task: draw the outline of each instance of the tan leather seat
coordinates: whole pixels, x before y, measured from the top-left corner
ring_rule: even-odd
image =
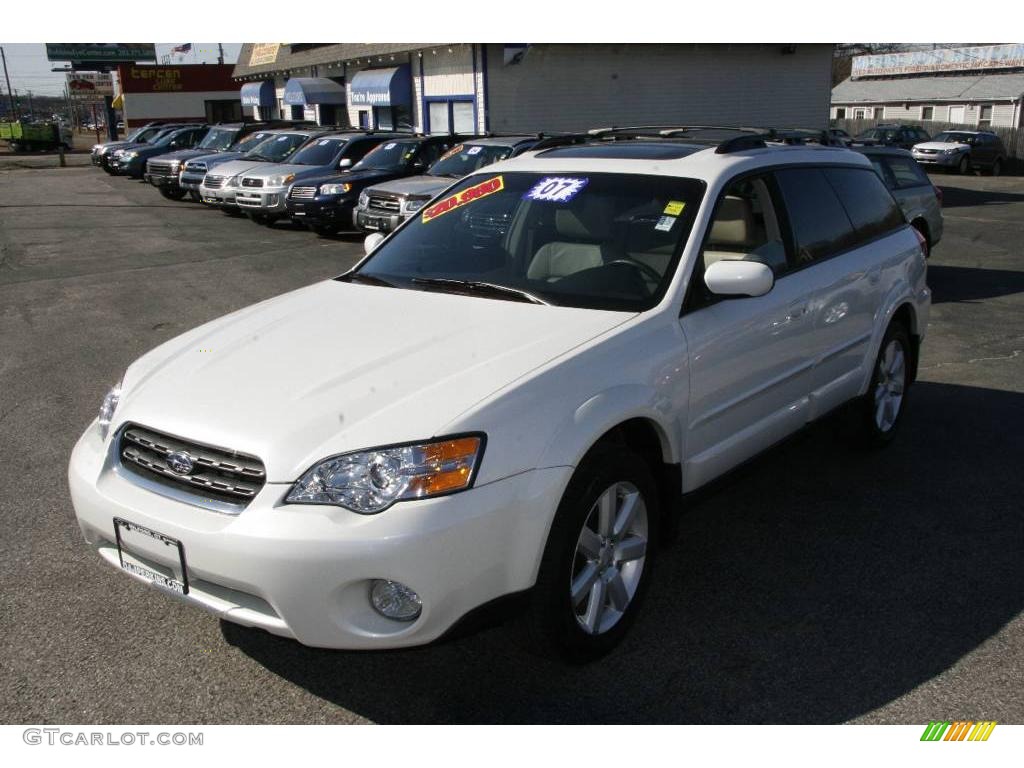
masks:
[[[556,233],[559,239],[545,244],[538,249],[527,271],[527,277],[532,280],[554,281],[583,270],[599,266],[605,263],[605,245],[611,236],[613,211],[610,204],[600,198],[579,201],[571,208],[560,208],[555,212],[554,221]]]
[[[722,201],[717,211],[712,226],[708,244],[704,252],[704,263],[706,267],[721,259],[742,259],[750,252],[754,233],[755,221],[751,202],[747,199],[734,196],[726,196]]]

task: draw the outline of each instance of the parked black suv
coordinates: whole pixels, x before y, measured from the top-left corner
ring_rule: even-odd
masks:
[[[348,171],[304,179],[290,188],[287,199],[287,212],[292,220],[305,224],[319,234],[333,234],[340,230],[353,228],[352,215],[360,194],[365,188],[384,181],[423,173],[446,152],[459,142],[470,137],[457,135],[411,136],[396,137],[379,145]]]
[[[878,145],[910,149],[916,144],[929,141],[929,135],[921,126],[914,126],[890,124],[880,124],[859,134],[854,138],[855,142],[866,145]]]

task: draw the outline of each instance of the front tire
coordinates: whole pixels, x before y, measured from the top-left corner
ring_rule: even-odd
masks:
[[[185,197],[186,191],[181,189],[171,189],[160,187],[159,190],[162,196],[170,200],[179,201]]]
[[[990,176],[996,177],[1001,174],[1002,166],[1002,162],[1000,158],[997,158],[993,163],[990,170]]]
[[[636,616],[650,579],[657,545],[661,512],[656,482],[646,462],[627,447],[596,448],[582,462],[571,479],[554,518],[526,619],[534,647],[546,655],[554,655],[575,663],[589,662],[608,653],[622,640]]]
[[[895,436],[905,410],[910,386],[913,355],[909,332],[900,322],[892,322],[886,332],[876,359],[868,392],[855,404],[854,415],[860,440],[866,447],[873,448],[881,447],[891,442]]]
[[[960,160],[958,164],[958,171],[959,175],[968,175],[971,171],[971,165],[970,161],[968,157],[964,156]]]

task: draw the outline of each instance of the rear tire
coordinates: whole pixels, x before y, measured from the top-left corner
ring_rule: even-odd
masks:
[[[1002,166],[1002,160],[998,157],[993,163],[990,170],[990,176],[996,177],[1001,174]]]
[[[608,653],[623,639],[637,614],[650,580],[658,543],[661,507],[656,482],[646,462],[630,448],[609,446],[595,448],[576,469],[555,514],[525,621],[533,649],[577,664],[592,661]]]
[[[913,352],[909,331],[899,322],[893,321],[887,329],[874,364],[871,381],[867,392],[853,404],[851,415],[854,421],[856,441],[868,448],[878,448],[888,444],[894,439],[906,408],[911,381]]]

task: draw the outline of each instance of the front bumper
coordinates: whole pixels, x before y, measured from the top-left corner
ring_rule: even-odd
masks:
[[[941,153],[933,155],[914,152],[912,155],[915,161],[922,165],[926,165],[944,167],[957,167],[963,155],[960,153],[946,155]]]
[[[313,227],[322,226],[331,226],[349,228],[353,225],[352,213],[356,203],[353,199],[340,196],[331,196],[326,195],[308,199],[295,200],[290,198],[286,200],[286,209],[288,214],[293,220],[301,222]]]
[[[143,162],[138,158],[125,161],[118,158],[112,158],[109,162],[109,166],[108,170],[114,175],[124,175],[137,178],[142,176],[143,172]]]
[[[535,470],[444,497],[400,503],[380,514],[364,516],[336,507],[281,504],[291,484],[268,483],[243,512],[230,516],[159,494],[140,485],[110,457],[112,441],[102,442],[95,421],[75,445],[69,468],[69,482],[75,514],[86,541],[109,565],[119,566],[112,518],[120,517],[182,541],[191,591],[183,597],[163,587],[154,588],[236,623],[257,627],[313,646],[354,649],[391,648],[425,644],[441,636],[469,611],[501,596],[527,589],[534,583],[550,523],[572,468]],[[381,617],[368,602],[372,579],[395,579],[418,591],[424,605],[416,621],[400,622]],[[171,566],[173,558],[132,551],[133,556],[156,568]],[[148,584],[147,578],[125,571],[126,575]]]
[[[235,200],[237,189],[232,187],[210,188],[201,184],[199,188],[199,192],[202,202],[208,204],[231,208],[237,207]]]
[[[177,175],[172,176],[157,174],[152,174],[147,172],[143,175],[144,180],[148,182],[152,185],[159,188],[174,189],[180,189],[179,179]]]
[[[283,214],[287,212],[287,188],[252,188],[240,187],[235,197],[235,203],[240,209],[269,214]]]
[[[409,217],[398,213],[392,213],[378,212],[367,209],[357,208],[355,212],[354,221],[357,228],[365,232],[378,232],[391,233]]]
[[[199,192],[203,180],[205,176],[205,172],[193,172],[183,171],[179,178],[179,183],[182,188],[191,191]]]

